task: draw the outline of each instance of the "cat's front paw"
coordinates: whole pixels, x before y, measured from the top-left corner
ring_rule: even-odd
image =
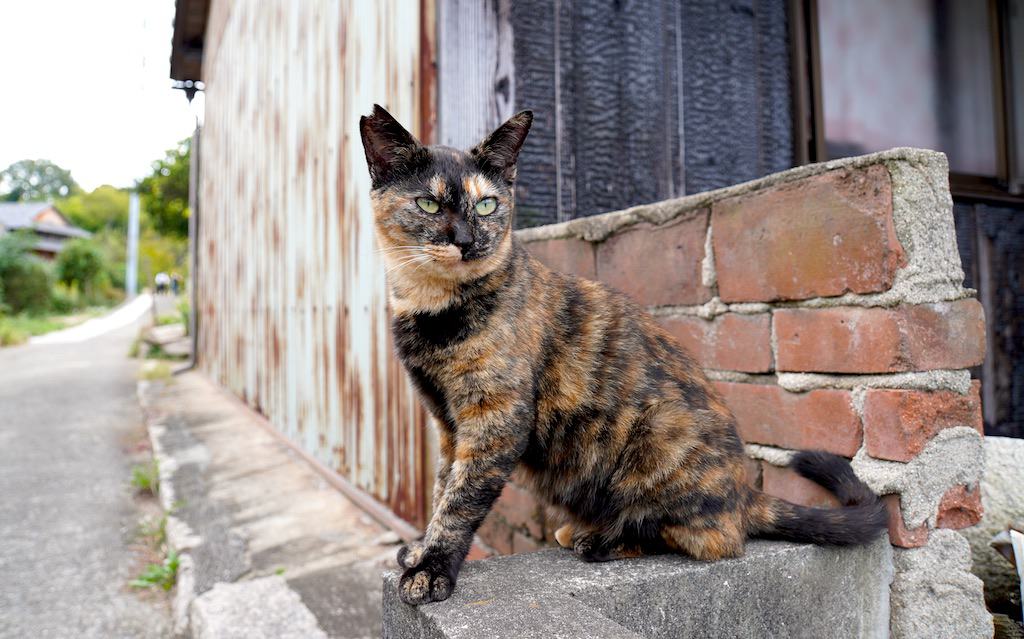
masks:
[[[401,600],[409,605],[417,605],[446,600],[451,594],[455,585],[454,576],[437,564],[429,564],[422,567],[411,568],[405,571],[399,582],[398,589]]]
[[[421,563],[425,554],[426,547],[422,541],[418,540],[409,543],[399,549],[397,556],[397,561],[400,567],[407,569],[415,568]]]

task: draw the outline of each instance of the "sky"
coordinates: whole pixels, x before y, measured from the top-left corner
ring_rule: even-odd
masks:
[[[69,170],[76,181],[87,191],[105,183],[124,188],[149,172],[150,164],[180,140],[190,136],[195,124],[195,107],[190,107],[182,91],[170,88],[169,64],[175,0],[0,0],[0,59],[3,65],[3,82],[0,86],[0,170],[21,159],[47,159]]]

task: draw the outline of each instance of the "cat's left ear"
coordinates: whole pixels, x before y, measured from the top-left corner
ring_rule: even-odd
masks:
[[[512,183],[516,176],[516,159],[531,127],[533,119],[533,111],[525,110],[514,115],[474,148],[471,153],[484,168],[493,170],[501,175],[508,183]]]

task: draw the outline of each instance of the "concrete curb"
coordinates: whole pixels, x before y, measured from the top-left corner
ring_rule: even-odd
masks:
[[[175,637],[210,638],[360,638],[378,635],[380,619],[379,574],[385,563],[392,563],[398,536],[384,531],[352,503],[320,479],[313,469],[260,427],[196,373],[176,377],[172,386],[159,382],[140,381],[136,390],[160,476],[159,500],[167,516],[166,543],[179,557],[178,578],[172,601],[173,632]]]
[[[190,550],[197,541],[194,536],[188,533],[188,525],[173,515],[175,508],[173,469],[177,466],[175,460],[169,456],[163,446],[160,435],[164,428],[151,410],[148,393],[155,383],[142,380],[137,383],[137,398],[142,409],[154,460],[157,465],[159,476],[159,486],[158,497],[167,519],[166,526],[166,543],[169,551],[178,553],[179,565],[174,595],[172,601],[172,627],[176,636],[190,637],[188,625],[188,611],[192,601],[196,598],[195,587],[195,565]]]

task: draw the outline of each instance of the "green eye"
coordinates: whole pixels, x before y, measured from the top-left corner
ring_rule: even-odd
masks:
[[[476,211],[479,215],[484,216],[488,215],[494,212],[497,206],[496,198],[488,197],[478,202],[475,206]]]
[[[416,199],[416,202],[419,208],[428,213],[436,213],[439,209],[439,204],[435,201],[431,199],[422,197]]]

